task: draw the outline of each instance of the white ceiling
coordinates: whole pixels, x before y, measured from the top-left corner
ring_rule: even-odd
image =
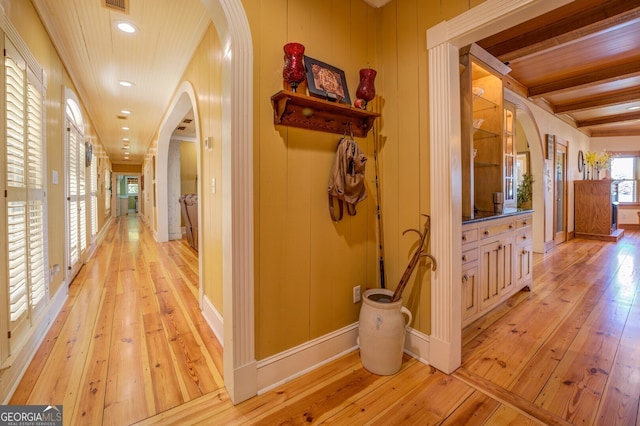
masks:
[[[140,164],[176,88],[188,63],[211,21],[200,0],[155,0],[149,1],[107,0],[111,3],[131,5],[127,13],[105,7],[104,0],[32,0],[66,67],[81,99],[88,111],[89,117],[114,164],[125,163]],[[139,29],[135,34],[123,33],[115,27],[120,20],[129,22]],[[130,138],[130,156],[126,161],[123,146],[125,137]],[[135,86],[127,88],[119,85],[120,80],[132,81]],[[131,110],[131,115],[122,115],[121,110]],[[123,125],[130,130],[122,130]]]

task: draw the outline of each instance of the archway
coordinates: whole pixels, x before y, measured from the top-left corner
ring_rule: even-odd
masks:
[[[461,276],[461,193],[461,127],[459,65],[459,48],[567,4],[572,0],[516,0],[508,2],[501,0],[488,0],[449,21],[445,21],[427,30],[427,44],[429,65],[430,163],[430,180],[440,184],[431,186],[430,199],[432,224],[431,253],[438,259],[439,267],[432,275],[431,319],[432,325],[429,348],[429,363],[448,374],[461,365],[461,296],[461,290],[458,284]]]
[[[546,179],[545,172],[548,166],[544,157],[545,150],[541,134],[534,115],[527,105],[520,99],[508,91],[505,91],[505,98],[508,99],[516,105],[516,114],[517,120],[524,131],[526,138],[529,143],[530,163],[531,168],[530,173],[534,176],[533,193],[533,204],[533,252],[545,253],[545,238],[547,225],[545,204],[546,200],[545,193],[546,189],[545,184]]]
[[[223,336],[225,385],[233,403],[239,403],[257,394],[257,373],[254,344],[254,314],[253,181],[253,116],[253,49],[249,25],[241,0],[201,0],[207,10],[218,34],[223,49],[222,70],[222,196],[224,201],[222,208],[222,265],[224,328]],[[195,118],[199,116],[194,90],[190,84],[184,82],[179,89],[160,128],[158,142],[156,188],[167,188],[168,152],[171,135],[177,124],[190,108],[194,108]],[[168,191],[157,189],[157,241],[168,241],[170,232]],[[197,138],[201,140],[200,130],[196,124]],[[200,257],[200,274],[202,277],[202,258]],[[200,285],[200,300],[202,301],[202,285]],[[202,163],[198,157],[198,169]],[[202,241],[201,234],[197,240]]]

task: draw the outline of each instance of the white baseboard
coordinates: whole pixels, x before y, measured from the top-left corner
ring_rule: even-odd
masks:
[[[203,316],[209,325],[222,347],[224,344],[224,338],[223,318],[219,312],[215,307],[208,297],[205,295],[203,298],[202,308],[202,312]]]
[[[87,250],[83,263],[86,264],[93,256],[98,247],[101,245],[106,235],[106,232],[113,218],[109,217],[105,224],[95,237]]]
[[[421,362],[429,366],[430,340],[429,336],[419,331],[412,328],[409,328],[406,334],[404,352]]]
[[[34,326],[21,349],[10,357],[3,365],[0,371],[0,400],[4,406],[7,404],[25,373],[36,352],[43,341],[46,335],[63,307],[68,295],[68,286],[62,283],[60,287],[51,300],[45,311]]]
[[[358,335],[358,322],[328,334],[260,361],[257,363],[258,389],[258,394],[265,393],[273,388],[288,382],[337,358],[357,349],[356,339]]]

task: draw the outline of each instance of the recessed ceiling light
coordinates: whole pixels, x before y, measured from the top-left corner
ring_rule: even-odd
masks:
[[[127,160],[130,158],[127,156],[125,156],[124,159]]]
[[[130,129],[130,128],[126,126],[122,126],[124,127],[121,127],[121,129],[126,131]]]
[[[633,107],[629,107],[628,110],[634,111],[636,110],[640,110],[640,106],[631,106]]]
[[[122,142],[128,143],[130,139],[126,137],[122,139],[124,141]]]
[[[124,115],[128,115],[131,114],[131,111],[127,110],[124,110],[124,109],[119,112]]]
[[[124,87],[130,87],[134,86],[134,83],[128,81],[122,80],[118,82],[120,83],[119,84]]]
[[[127,33],[134,33],[138,30],[137,29],[133,24],[126,22],[118,22],[116,26],[121,31]]]

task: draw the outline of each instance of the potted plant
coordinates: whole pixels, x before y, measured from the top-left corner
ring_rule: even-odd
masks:
[[[522,175],[522,179],[519,183],[517,189],[517,207],[525,209],[532,209],[532,199],[533,185],[534,181],[532,175],[526,173]]]

